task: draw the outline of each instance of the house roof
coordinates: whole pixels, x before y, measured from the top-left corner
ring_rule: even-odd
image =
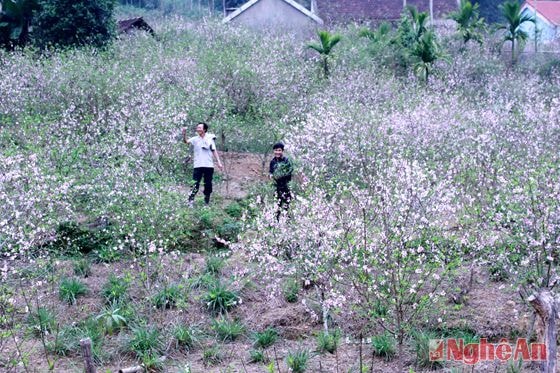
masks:
[[[324,18],[333,21],[347,19],[364,19],[387,20],[395,20],[399,19],[403,10],[403,1],[401,0],[317,0],[318,14]],[[457,0],[433,0],[434,17],[439,18],[452,11],[458,8]],[[415,7],[420,11],[429,11],[429,4],[430,0],[407,0],[407,4]]]
[[[539,14],[549,22],[556,26],[560,25],[560,1],[553,1],[549,0],[545,1],[540,1],[528,0],[523,4],[522,9],[526,8],[530,8],[534,12],[535,8]]]
[[[314,21],[319,24],[323,24],[323,20],[309,10],[304,7],[295,1],[293,0],[277,0],[279,1],[283,1],[313,20]],[[257,3],[262,0],[250,0],[244,4],[235,11],[230,14],[225,18],[224,18],[222,22],[225,23],[229,22],[244,12]]]
[[[118,33],[123,33],[128,32],[134,29],[139,29],[144,30],[148,32],[153,35],[154,31],[145,20],[141,17],[137,17],[132,19],[120,20],[117,22],[118,28]]]

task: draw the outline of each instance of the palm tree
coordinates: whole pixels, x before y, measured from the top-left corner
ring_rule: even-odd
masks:
[[[10,49],[16,46],[24,46],[29,40],[29,29],[32,17],[34,11],[38,9],[38,4],[36,0],[0,0],[0,44],[1,44]]]
[[[473,40],[482,45],[482,35],[480,32],[485,26],[485,20],[479,14],[479,3],[472,4],[470,0],[461,0],[459,10],[452,12],[449,16],[449,18],[457,22],[457,30],[462,36],[464,44],[466,44],[471,40]]]
[[[422,36],[427,30],[427,22],[429,18],[429,14],[425,12],[420,12],[413,6],[407,6],[410,16],[412,23],[412,27],[415,34],[416,40],[420,40]]]
[[[436,39],[434,32],[432,30],[425,32],[415,45],[411,52],[412,56],[416,57],[417,61],[414,66],[414,70],[417,76],[424,80],[426,82],[428,82],[429,76],[432,70],[434,63],[439,59],[446,58],[442,51],[440,46]]]
[[[505,24],[500,26],[499,29],[507,30],[504,36],[504,43],[510,40],[511,44],[512,66],[515,62],[515,44],[526,41],[529,36],[527,32],[522,29],[522,25],[527,22],[536,22],[529,14],[522,14],[520,4],[515,0],[508,0],[499,7],[503,16],[506,20]]]
[[[311,42],[306,45],[312,49],[316,51],[321,55],[322,61],[323,70],[325,78],[328,78],[329,74],[329,67],[328,60],[332,50],[336,44],[340,43],[341,37],[339,34],[332,35],[327,31],[318,31],[318,35],[321,43]]]

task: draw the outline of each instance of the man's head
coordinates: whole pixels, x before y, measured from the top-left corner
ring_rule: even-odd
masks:
[[[197,132],[199,136],[204,136],[208,129],[208,125],[206,123],[202,122],[201,122],[197,124],[196,131]]]
[[[284,144],[280,142],[275,144],[274,145],[273,147],[274,155],[277,158],[282,158],[284,149]]]

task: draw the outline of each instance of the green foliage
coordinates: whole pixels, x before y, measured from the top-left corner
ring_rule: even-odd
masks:
[[[261,332],[255,332],[253,340],[254,340],[253,345],[255,348],[259,348],[264,349],[273,345],[276,341],[278,337],[278,333],[276,329],[270,327]]]
[[[106,333],[110,335],[117,331],[121,328],[126,325],[127,321],[123,311],[117,303],[113,303],[109,306],[105,307],[102,311],[95,319],[99,321]]]
[[[166,286],[160,291],[153,296],[152,301],[154,305],[158,308],[172,308],[176,306],[178,301],[181,297],[183,292],[182,286],[178,285],[169,285],[171,286]]]
[[[140,325],[132,328],[132,335],[128,342],[128,350],[136,355],[137,357],[141,357],[147,354],[158,355],[163,351],[164,345],[163,341],[158,328],[156,327],[149,327],[144,325]]]
[[[482,44],[482,32],[485,27],[485,23],[484,18],[481,18],[479,14],[479,4],[476,3],[473,5],[470,0],[461,0],[459,10],[453,12],[448,16],[457,23],[457,29],[463,40],[464,44],[468,43],[471,40],[475,41],[480,44]]]
[[[199,343],[200,336],[200,332],[197,328],[185,326],[185,325],[180,324],[176,325],[173,331],[173,335],[176,341],[177,346],[180,346],[184,348],[189,349],[193,348],[195,345]]]
[[[331,354],[335,352],[340,344],[341,334],[339,330],[336,330],[329,332],[322,330],[317,336],[316,340],[317,346],[317,350],[321,353],[329,352]]]
[[[287,302],[292,303],[293,303],[297,302],[300,289],[300,285],[298,281],[292,278],[289,278],[285,283],[283,288],[283,292],[284,298]]]
[[[36,44],[41,48],[52,46],[74,46],[91,45],[97,47],[103,46],[110,42],[115,36],[116,25],[113,15],[115,0],[99,0],[95,1],[79,0],[39,0],[40,9],[35,16],[33,37]]]
[[[225,261],[224,258],[219,255],[210,255],[208,256],[207,256],[205,261],[206,265],[205,269],[206,273],[216,276],[220,275],[222,270],[225,265]]]
[[[216,228],[216,232],[220,238],[230,241],[236,241],[237,237],[241,230],[241,226],[238,222],[231,220],[233,219],[225,218]]]
[[[524,43],[528,38],[527,32],[522,29],[522,25],[527,22],[535,22],[531,15],[522,13],[520,3],[515,0],[509,0],[502,4],[499,8],[502,14],[505,19],[505,23],[499,26],[499,30],[505,30],[503,38],[504,43],[509,41],[511,44],[511,56],[512,64],[515,63],[516,58],[515,51],[515,46]]]
[[[441,368],[443,365],[441,361],[434,361],[430,360],[429,355],[430,347],[428,342],[432,339],[440,339],[442,335],[438,335],[430,331],[417,331],[413,333],[413,344],[416,356],[416,362],[419,367],[423,368],[427,368],[432,370],[437,368]]]
[[[396,341],[394,337],[387,333],[382,334],[372,337],[371,343],[373,352],[376,356],[383,357],[387,361],[388,361],[395,357],[396,353]]]
[[[103,350],[104,331],[98,321],[90,317],[74,325],[67,325],[61,329],[55,339],[48,344],[48,349],[56,354],[64,356],[73,353],[77,353],[81,351],[80,340],[86,338],[90,338],[92,342],[92,349],[94,360],[98,362],[102,361],[105,354]]]
[[[417,61],[414,66],[414,70],[417,76],[427,82],[430,74],[433,68],[434,63],[443,56],[440,45],[437,41],[435,34],[431,31],[428,31],[423,33],[417,42],[411,52],[411,55],[417,59]]]
[[[84,278],[88,277],[91,273],[91,264],[88,258],[80,258],[73,261],[73,271],[76,276],[84,277]]]
[[[242,216],[243,210],[242,206],[237,202],[232,202],[226,206],[225,211],[228,215],[234,218],[239,218]]]
[[[306,45],[310,48],[316,51],[321,55],[324,77],[328,78],[330,73],[328,60],[333,48],[339,43],[341,39],[341,35],[337,34],[331,34],[327,31],[318,31],[319,43],[315,42],[311,42]]]
[[[222,316],[219,318],[212,321],[212,328],[216,333],[217,337],[223,342],[236,340],[239,337],[245,332],[245,327],[240,321],[236,320],[231,320],[226,318]]]
[[[223,359],[222,353],[218,345],[213,345],[208,347],[203,350],[202,358],[203,362],[206,366],[210,366],[215,365],[220,363]]]
[[[105,299],[106,303],[122,302],[128,299],[128,290],[130,283],[128,279],[115,276],[114,274],[111,274],[108,279],[106,283],[102,286],[102,295]]]
[[[268,360],[263,350],[259,349],[251,349],[249,353],[249,361],[252,363],[266,363]]]
[[[60,281],[59,287],[59,296],[61,300],[70,304],[75,304],[78,297],[87,293],[88,289],[86,285],[78,279],[72,278],[65,278]]]
[[[159,372],[164,371],[164,364],[159,355],[156,354],[151,352],[150,352],[143,354],[141,357],[141,361],[143,366],[147,372]]]
[[[25,46],[29,40],[29,33],[33,12],[37,10],[38,8],[37,0],[2,0],[0,3],[2,9],[0,13],[0,46],[9,49]]]
[[[73,254],[79,252],[85,254],[108,247],[112,241],[112,237],[107,229],[103,229],[91,228],[72,221],[60,223],[56,229],[56,239],[49,245],[51,249],[58,251],[61,254]]]
[[[30,313],[27,319],[27,323],[30,329],[36,337],[49,333],[51,333],[56,329],[57,322],[56,318],[53,312],[49,309],[45,307],[38,307],[35,311]]]
[[[100,262],[101,263],[113,263],[121,259],[122,255],[120,251],[115,248],[107,246],[103,246],[98,249],[94,251],[96,261]]]
[[[240,300],[237,294],[233,291],[229,289],[223,284],[218,281],[213,284],[203,296],[203,299],[206,305],[207,310],[214,314],[221,314],[225,313],[234,307],[238,304]]]
[[[304,373],[307,369],[307,367],[310,355],[308,351],[303,349],[299,349],[296,351],[289,351],[286,358],[286,364],[292,373]]]

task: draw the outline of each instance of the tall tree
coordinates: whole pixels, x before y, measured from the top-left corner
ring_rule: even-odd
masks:
[[[33,38],[38,46],[42,48],[49,46],[75,46],[86,45],[101,46],[110,42],[115,35],[116,25],[113,15],[115,0],[98,0],[94,1],[84,0],[39,0],[40,10],[35,13]]]
[[[0,0],[0,6],[1,10],[0,15],[0,45],[6,48],[11,49],[18,46],[24,46],[29,40],[29,31],[33,13],[38,7],[37,0]]]
[[[527,32],[522,29],[522,25],[527,22],[536,22],[531,15],[522,13],[520,4],[515,0],[508,0],[501,5],[500,8],[502,14],[505,19],[505,23],[500,26],[499,29],[505,30],[504,39],[504,43],[510,41],[511,43],[511,52],[512,64],[515,64],[515,46],[527,40],[529,36]]]
[[[461,0],[460,7],[457,11],[451,13],[449,17],[457,23],[457,31],[459,32],[463,39],[464,44],[466,44],[471,40],[473,40],[482,45],[482,35],[481,31],[485,28],[485,22],[484,18],[480,17],[479,10],[479,6],[476,2],[473,6],[470,0]]]

